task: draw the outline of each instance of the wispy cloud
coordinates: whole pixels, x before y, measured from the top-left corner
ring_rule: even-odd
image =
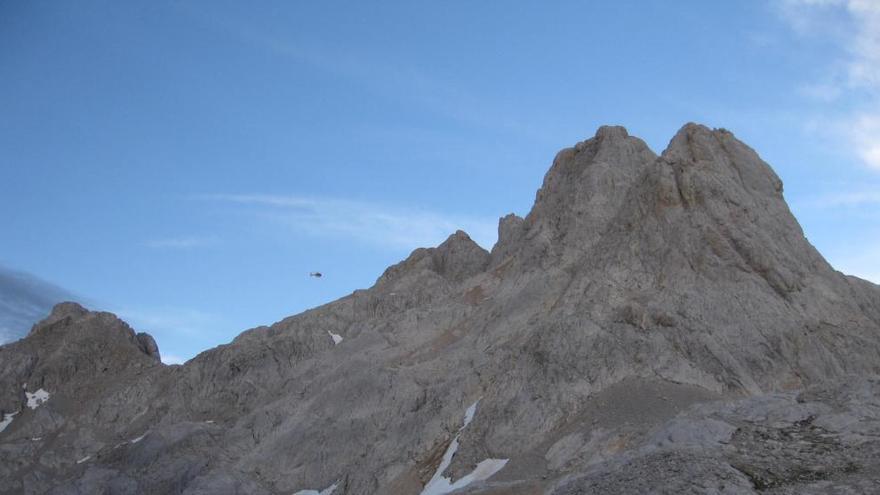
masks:
[[[821,102],[832,102],[838,99],[842,95],[842,90],[840,86],[836,84],[818,82],[820,83],[808,83],[798,87],[798,93],[807,98]]]
[[[413,104],[423,110],[458,122],[465,125],[509,133],[523,138],[544,142],[556,142],[557,137],[540,126],[535,125],[504,103],[495,103],[490,94],[476,94],[463,84],[427,71],[422,67],[395,63],[372,55],[330,48],[327,43],[292,37],[289,33],[272,33],[263,28],[253,26],[240,19],[230,19],[219,16],[215,10],[208,12],[193,8],[186,8],[191,15],[235,37],[242,42],[295,63],[303,63],[328,74],[355,82],[363,87],[384,97]]]
[[[187,236],[183,237],[157,238],[145,242],[146,246],[155,249],[189,249],[199,247],[209,246],[217,243],[218,239],[214,237],[206,237]]]
[[[875,190],[871,191],[857,191],[829,194],[817,198],[804,204],[803,206],[823,208],[848,207],[852,207],[876,205],[880,205],[880,191]]]
[[[876,113],[861,113],[853,117],[851,121],[853,136],[853,141],[863,162],[875,169],[880,170],[880,110]]]
[[[55,304],[65,301],[78,301],[84,304],[90,304],[88,300],[38,277],[32,274],[10,269],[0,264],[0,344],[23,337],[30,329],[32,325],[47,316]]]
[[[820,32],[824,35],[838,35],[843,34],[838,24],[829,22],[829,14],[839,13],[839,9],[847,7],[849,0],[776,0],[779,12],[785,21],[799,34],[810,35]]]
[[[243,194],[198,195],[201,200],[216,201],[254,207],[259,214],[267,216],[299,233],[307,235],[349,239],[375,245],[401,249],[411,249],[437,245],[456,230],[464,230],[479,244],[488,249],[493,245],[497,236],[497,219],[491,218],[450,215],[431,211],[331,198],[314,198],[291,195]]]
[[[111,311],[130,324],[139,331],[156,332],[179,335],[202,335],[213,330],[219,321],[216,316],[199,310],[184,308],[165,307],[157,308],[123,307],[121,308],[113,308]]]
[[[780,12],[794,30],[805,36],[823,36],[828,38],[841,49],[841,59],[830,62],[824,71],[825,79],[804,84],[799,88],[801,94],[811,99],[826,103],[835,102],[845,94],[855,101],[854,111],[826,119],[827,124],[823,128],[830,129],[854,150],[858,158],[870,168],[880,170],[880,2],[873,0],[779,0]]]

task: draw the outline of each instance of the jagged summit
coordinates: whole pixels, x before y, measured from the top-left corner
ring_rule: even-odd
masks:
[[[379,279],[379,283],[393,281],[406,274],[410,274],[419,270],[427,270],[439,276],[452,281],[458,282],[481,271],[485,268],[489,258],[489,253],[472,240],[465,231],[459,230],[448,237],[445,241],[435,248],[418,248],[404,261],[387,269]]]
[[[592,138],[558,152],[525,218],[510,214],[499,220],[499,239],[489,254],[459,230],[437,247],[419,249],[384,272],[373,287],[268,326],[249,330],[227,345],[208,350],[182,366],[163,367],[149,351],[151,345],[112,315],[63,305],[21,342],[0,348],[0,413],[16,414],[0,433],[1,451],[18,461],[0,464],[1,493],[93,493],[110,486],[114,493],[307,493],[420,495],[426,487],[461,486],[460,494],[699,493],[867,493],[880,470],[880,415],[874,403],[880,390],[880,287],[834,271],[808,241],[784,201],[781,181],[756,153],[728,132],[687,123],[659,156],[621,127],[601,127]],[[32,411],[27,405],[41,391],[51,396]]]
[[[598,139],[624,139],[630,136],[629,135],[625,127],[617,125],[603,125],[598,128],[594,136]]]
[[[87,314],[88,310],[78,303],[74,302],[62,302],[55,305],[48,316],[43,320],[33,327],[35,328],[33,329],[45,327],[65,318],[76,318],[81,317]]]
[[[780,197],[783,187],[782,182],[769,166],[749,147],[740,141],[729,131],[722,129],[711,130],[704,126],[692,123],[686,125],[675,135],[661,155],[664,161],[682,167],[692,167],[695,172],[733,180],[734,184],[723,184],[731,189],[739,187],[751,192],[772,197]]]
[[[107,312],[91,312],[80,304],[68,301],[56,304],[46,318],[35,324],[30,333],[34,338],[53,339],[59,343],[72,340],[89,339],[104,340],[108,342],[115,340],[122,342],[136,344],[143,353],[159,361],[159,351],[156,343],[152,336],[146,333],[136,333],[124,322],[115,315]]]
[[[493,249],[492,266],[496,266],[512,255],[526,265],[542,267],[575,262],[613,232],[616,239],[631,239],[634,226],[652,222],[652,236],[665,235],[659,227],[664,224],[689,223],[678,228],[693,235],[738,238],[730,241],[736,249],[750,252],[744,256],[754,261],[757,241],[769,245],[784,241],[783,247],[798,257],[794,264],[822,264],[782,198],[782,182],[754,151],[725,130],[713,130],[691,122],[680,129],[659,157],[641,139],[630,136],[623,127],[601,127],[594,137],[558,153],[539,190],[533,208],[523,220],[511,215],[499,221],[499,241]],[[681,247],[692,252],[707,244],[706,239],[695,239],[693,245]],[[776,260],[757,261],[760,270],[767,271]],[[639,242],[679,242],[679,239],[648,239]],[[788,265],[783,271],[793,271]]]

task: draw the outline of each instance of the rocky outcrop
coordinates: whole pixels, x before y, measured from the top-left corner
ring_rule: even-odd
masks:
[[[568,441],[567,449],[578,449],[585,462],[582,473],[562,481],[550,493],[557,495],[592,493],[640,494],[645,493],[788,494],[877,493],[880,470],[880,442],[876,441],[880,419],[876,398],[880,392],[878,379],[855,378],[835,388],[811,387],[804,391],[778,393],[731,401],[715,401],[694,406],[656,427],[633,436],[632,428],[593,431],[587,436]],[[620,455],[607,456],[608,447],[616,442],[625,441],[632,446]]]
[[[161,367],[157,348],[153,356],[143,348],[142,341],[156,342],[146,333],[139,338],[129,326],[110,313],[91,312],[74,303],[63,303],[55,306],[50,315],[34,327],[26,338],[0,348],[0,415],[7,420],[0,434],[0,455],[5,459],[0,465],[0,493],[42,492],[49,488],[28,480],[51,478],[72,468],[86,446],[107,441],[100,419],[90,413],[114,390],[123,390],[140,376]],[[48,444],[58,447],[44,450]]]
[[[22,399],[21,390],[35,390],[39,388],[57,391],[66,390],[73,397],[81,397],[79,388],[101,388],[95,382],[133,370],[143,370],[158,365],[158,350],[152,337],[147,334],[136,335],[130,327],[110,313],[89,312],[77,303],[64,303],[56,305],[48,317],[34,326],[27,338],[0,348],[0,391],[7,399],[0,403],[0,407],[5,413],[23,409],[15,398]],[[144,341],[152,344],[152,353],[144,348]]]
[[[601,127],[594,137],[558,153],[526,218],[509,215],[499,221],[499,241],[489,254],[460,231],[435,248],[419,249],[384,273],[373,287],[269,326],[246,331],[229,344],[205,352],[181,366],[162,366],[152,339],[139,336],[112,315],[61,305],[23,341],[0,349],[0,410],[16,414],[0,434],[0,453],[13,461],[0,467],[7,493],[117,493],[292,493],[333,488],[333,494],[419,494],[453,486],[461,493],[779,493],[864,492],[877,473],[877,374],[880,370],[880,292],[875,285],[835,272],[806,239],[784,201],[781,181],[754,151],[727,132],[688,123],[659,156],[620,127]]]
[[[453,283],[459,283],[465,279],[483,271],[489,261],[489,253],[479,246],[464,232],[460,230],[452,234],[449,238],[436,248],[418,248],[404,261],[387,269],[378,282],[390,283],[405,276],[418,276],[417,271],[422,270],[427,270]]]
[[[153,337],[147,333],[140,332],[136,336],[141,350],[146,354],[152,357],[157,361],[161,361],[161,357],[158,346]]]

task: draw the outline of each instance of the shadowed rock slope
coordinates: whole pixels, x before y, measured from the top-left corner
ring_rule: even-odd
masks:
[[[460,231],[436,248],[419,249],[384,273],[371,288],[265,327],[246,331],[229,344],[205,352],[181,366],[162,366],[152,338],[136,334],[113,316],[63,304],[20,342],[0,348],[0,410],[9,420],[0,435],[0,493],[208,493],[289,494],[308,489],[338,494],[465,494],[694,493],[862,493],[880,490],[880,333],[880,287],[835,271],[810,244],[784,201],[782,182],[754,151],[727,132],[688,123],[659,156],[621,127],[601,127],[594,137],[558,153],[526,218],[510,215],[500,220],[498,243],[488,253]]]

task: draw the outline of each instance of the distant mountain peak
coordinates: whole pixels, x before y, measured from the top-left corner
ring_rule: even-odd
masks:
[[[37,324],[34,329],[50,325],[60,320],[67,318],[78,318],[87,315],[89,311],[78,303],[69,301],[61,302],[55,305],[48,316]]]

